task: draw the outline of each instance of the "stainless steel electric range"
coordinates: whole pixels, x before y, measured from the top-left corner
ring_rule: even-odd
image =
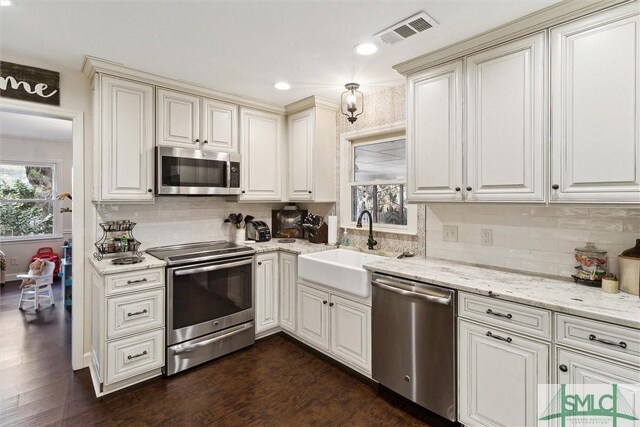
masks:
[[[147,253],[167,262],[166,278],[167,288],[166,327],[166,365],[164,373],[168,376],[253,344],[255,340],[253,285],[253,265],[255,252],[252,248],[224,241],[218,241],[160,247],[148,249]]]

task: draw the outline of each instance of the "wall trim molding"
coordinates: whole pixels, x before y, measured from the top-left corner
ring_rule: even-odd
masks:
[[[503,25],[445,47],[392,66],[399,73],[405,75],[413,74],[438,65],[443,64],[514,39],[526,36],[587,15],[608,8],[631,3],[637,3],[637,0],[602,0],[591,2],[587,2],[583,0],[565,0],[558,3],[515,20]]]

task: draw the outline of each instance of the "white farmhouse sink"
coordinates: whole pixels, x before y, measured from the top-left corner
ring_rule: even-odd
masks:
[[[383,259],[385,257],[343,249],[331,250],[298,256],[298,276],[302,280],[318,284],[361,297],[366,298],[370,295],[370,272],[361,267],[367,263]]]

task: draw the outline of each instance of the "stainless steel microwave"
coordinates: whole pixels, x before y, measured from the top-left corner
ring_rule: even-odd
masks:
[[[240,155],[231,153],[206,151],[201,150],[164,147],[156,147],[156,194],[161,195],[237,195],[241,193],[240,186]]]

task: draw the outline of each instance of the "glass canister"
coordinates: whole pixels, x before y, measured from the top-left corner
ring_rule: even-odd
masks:
[[[587,242],[584,248],[575,248],[575,258],[578,263],[579,264],[575,267],[576,271],[574,278],[576,279],[588,281],[601,281],[603,276],[607,273],[607,263],[608,259],[606,255],[607,251],[599,249],[591,242]]]

